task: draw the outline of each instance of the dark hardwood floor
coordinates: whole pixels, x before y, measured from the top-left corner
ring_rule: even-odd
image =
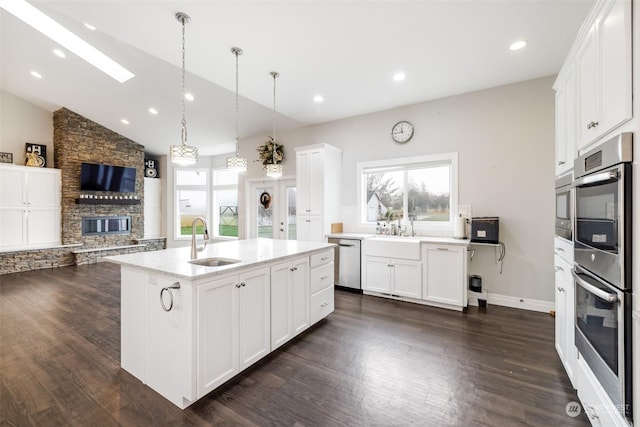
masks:
[[[336,291],[336,310],[330,317],[182,412],[119,367],[120,350],[119,267],[108,263],[0,275],[0,425],[17,426],[116,426],[240,425],[315,426],[589,426],[586,416],[571,418],[564,413],[566,404],[577,399],[555,351],[553,319],[549,315],[489,305],[485,311],[473,307],[462,313]]]

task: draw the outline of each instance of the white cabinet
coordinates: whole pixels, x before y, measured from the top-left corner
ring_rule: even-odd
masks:
[[[433,303],[454,306],[461,309],[466,306],[467,249],[463,246],[439,244],[424,244],[422,250],[422,254],[425,265],[425,270],[422,293],[424,299]]]
[[[144,177],[144,237],[159,237],[162,235],[161,228],[161,180],[157,178],[150,178]]]
[[[23,247],[53,244],[59,244],[61,240],[61,210],[60,206],[61,190],[61,173],[59,169],[45,168],[38,168],[12,165],[0,167],[0,247]]]
[[[304,330],[309,326],[309,257],[304,257],[271,266],[271,351],[276,349]]]
[[[335,252],[333,248],[329,250],[318,254],[311,255],[310,260],[310,297],[309,302],[310,312],[309,316],[310,320],[310,324],[314,324],[326,317],[334,311],[334,286],[335,280],[334,269],[334,265]]]
[[[244,272],[239,275],[217,280],[198,286],[197,306],[198,342],[197,346],[198,374],[197,398],[211,391],[239,372],[257,361],[270,352],[270,272],[268,268]]]
[[[422,288],[421,284],[422,276],[422,263],[419,261],[391,258],[386,258],[374,256],[365,256],[364,263],[364,272],[363,289],[393,295],[414,298],[422,298]]]
[[[616,407],[608,396],[583,358],[579,358],[576,363],[576,383],[577,393],[582,405],[582,408],[589,419],[593,427],[629,427],[629,424],[625,421],[623,417],[616,409]]]
[[[575,345],[574,325],[575,313],[575,293],[574,284],[571,273],[571,265],[564,259],[560,256],[556,254],[554,257],[555,279],[556,310],[555,325],[555,346],[559,356],[572,383],[574,383],[574,376],[577,353]]]
[[[556,176],[562,175],[573,168],[574,159],[576,158],[577,151],[576,147],[577,143],[577,117],[576,78],[574,66],[571,66],[562,77],[561,83],[556,81],[556,163],[555,170]]]
[[[579,42],[576,58],[578,85],[578,124],[579,134],[578,149],[583,148],[630,118],[632,113],[631,56],[632,49],[631,28],[631,1],[623,0],[607,0],[596,3],[597,12],[590,27],[584,38]]]
[[[330,232],[330,224],[341,220],[341,213],[340,208],[341,198],[342,150],[327,144],[316,144],[318,145],[296,147],[296,197],[298,232],[297,236],[298,240],[325,241],[324,236]]]

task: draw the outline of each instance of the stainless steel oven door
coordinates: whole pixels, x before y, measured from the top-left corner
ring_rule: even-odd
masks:
[[[631,295],[614,287],[576,265],[573,271],[575,285],[575,342],[578,350],[596,376],[606,392],[623,415],[630,416],[631,410],[631,340],[630,319],[626,318],[631,311]]]
[[[572,201],[573,197],[573,191],[571,186],[572,178],[571,174],[570,174],[556,180],[556,196],[555,205],[556,209],[555,220],[555,235],[568,240],[572,240],[572,222],[573,205]]]
[[[576,203],[575,207],[576,217],[574,232],[574,261],[619,288],[629,289],[631,285],[630,234],[626,237],[624,230],[631,226],[630,190],[631,186],[631,164],[625,163],[596,173],[579,178],[574,181]]]

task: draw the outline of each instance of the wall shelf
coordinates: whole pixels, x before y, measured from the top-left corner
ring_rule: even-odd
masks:
[[[75,200],[76,204],[104,205],[139,205],[142,201],[139,199],[92,199],[76,198]]]

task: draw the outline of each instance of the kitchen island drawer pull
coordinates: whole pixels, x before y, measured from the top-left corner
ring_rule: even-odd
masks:
[[[172,310],[174,302],[172,291],[172,289],[180,289],[180,282],[176,282],[167,287],[163,287],[161,290],[160,295],[160,302],[162,307],[164,311],[168,312]],[[169,294],[170,300],[169,306],[168,307],[165,305],[163,295],[166,290]]]
[[[331,276],[327,275],[324,275],[326,276],[321,276],[320,279],[323,280],[327,279]]]
[[[329,305],[329,302],[324,302],[326,303],[321,304],[321,308],[323,308]]]

